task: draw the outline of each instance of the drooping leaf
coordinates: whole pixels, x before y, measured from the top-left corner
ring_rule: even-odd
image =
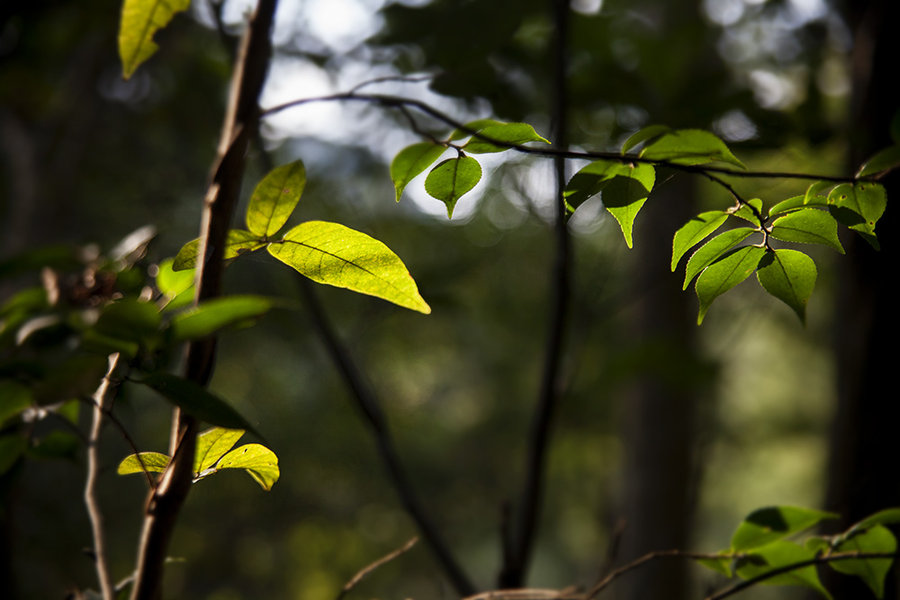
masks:
[[[755,548],[750,556],[738,560],[736,574],[743,579],[751,579],[765,574],[771,571],[807,561],[816,557],[814,552],[791,542],[780,540],[761,547]],[[815,590],[830,600],[831,596],[821,583],[815,565],[808,565],[772,577],[761,581],[766,585],[793,585],[807,587]]]
[[[502,152],[510,147],[489,142],[479,136],[512,145],[520,145],[530,142],[541,142],[550,144],[548,140],[538,134],[530,124],[524,123],[500,123],[489,125],[478,130],[478,136],[474,136],[464,147],[465,151],[472,154]]]
[[[227,469],[244,469],[264,490],[269,491],[280,476],[277,456],[271,450],[260,444],[246,444],[233,450],[221,458],[215,466],[216,470]]]
[[[122,7],[120,28],[118,39],[119,54],[122,64],[124,78],[128,79],[140,65],[156,52],[158,47],[152,39],[158,30],[167,26],[176,13],[186,10],[190,5],[190,0],[125,0]]]
[[[828,212],[812,208],[807,208],[791,212],[774,220],[772,224],[770,235],[776,239],[784,241],[803,243],[812,243],[825,245],[843,254],[844,250],[838,238],[837,221]]]
[[[306,174],[303,162],[299,160],[274,168],[258,183],[249,201],[246,216],[247,229],[256,237],[267,238],[276,234],[285,224],[293,212],[301,196],[306,184]]]
[[[788,506],[771,506],[755,510],[745,517],[733,535],[731,542],[731,549],[735,551],[743,551],[755,549],[794,534],[808,529],[825,520],[839,518],[836,514],[819,510]]]
[[[32,402],[32,394],[30,388],[16,381],[3,378],[0,382],[0,429],[9,420],[16,417],[23,411],[31,406]]]
[[[690,220],[675,233],[673,241],[673,249],[671,265],[671,269],[674,273],[681,258],[688,250],[718,229],[727,219],[729,215],[723,211],[708,211],[700,214]]]
[[[732,164],[741,168],[745,168],[722,140],[710,132],[702,130],[687,129],[671,131],[648,143],[639,155],[647,159],[671,162],[676,164],[693,165],[719,161]]]
[[[434,163],[444,151],[446,147],[430,142],[422,142],[406,147],[397,154],[390,166],[390,175],[395,188],[396,201],[399,202],[403,191],[410,181]]]
[[[193,470],[194,474],[199,474],[214,466],[216,462],[232,448],[243,435],[245,431],[238,429],[227,429],[216,427],[200,433],[197,437],[197,443]]]
[[[894,145],[880,151],[870,158],[862,165],[857,174],[858,177],[862,177],[875,175],[887,172],[900,167],[900,145]]]
[[[839,572],[860,577],[879,599],[884,597],[884,582],[894,560],[890,558],[870,558],[833,561],[829,562],[830,567]],[[863,533],[851,537],[838,545],[835,551],[840,552],[885,553],[894,553],[897,549],[897,542],[895,536],[884,525],[876,524]]]
[[[117,471],[118,475],[139,474],[143,474],[145,469],[149,472],[163,473],[167,467],[170,459],[167,455],[156,452],[141,452],[138,454],[132,454],[123,459],[119,465]]]
[[[628,248],[633,248],[632,234],[634,221],[638,213],[648,198],[649,190],[636,177],[615,176],[604,186],[602,199],[606,209],[616,219],[619,224]]]
[[[758,227],[762,227],[763,201],[758,198],[754,198],[742,203],[735,209],[728,211],[735,216],[744,220]]]
[[[773,252],[769,251],[760,261],[757,271],[757,279],[764,289],[790,306],[804,323],[807,303],[814,288],[817,276],[817,271],[814,261],[804,253],[789,249],[778,249]]]
[[[651,141],[668,132],[673,131],[670,127],[663,125],[651,125],[641,129],[630,136],[626,140],[623,144],[621,150],[622,154],[625,154],[635,147],[644,142]]]
[[[685,271],[685,277],[682,289],[686,289],[690,282],[704,269],[736,245],[757,231],[751,228],[736,228],[715,236],[697,250],[689,259]]]
[[[229,429],[243,429],[259,435],[251,425],[233,408],[223,400],[196,383],[192,381],[167,373],[152,373],[144,377],[140,382],[150,387],[187,413],[202,421]]]
[[[842,184],[834,188],[828,196],[828,201],[831,206],[831,213],[836,219],[858,233],[873,247],[879,250],[879,246],[875,233],[875,226],[885,210],[887,201],[885,189],[880,184],[868,183],[857,183],[855,184]]]
[[[716,262],[707,267],[698,277],[695,284],[695,289],[700,305],[697,323],[701,324],[711,304],[717,297],[743,281],[754,271],[765,252],[763,248],[752,246],[744,246],[728,253]]]
[[[448,218],[452,218],[452,214],[457,201],[460,197],[475,187],[481,178],[482,172],[480,164],[473,158],[465,156],[444,160],[430,171],[425,181],[425,188],[428,194],[435,198],[444,202],[447,207]]]
[[[223,260],[231,260],[238,256],[258,250],[265,246],[265,241],[249,231],[232,229],[227,234]],[[180,249],[173,262],[173,271],[196,268],[200,240],[196,239],[187,243]]]
[[[387,246],[365,234],[335,223],[312,221],[298,225],[285,235],[283,241],[270,244],[268,250],[274,257],[314,281],[377,297],[410,309],[427,314],[432,310],[418,292],[416,284],[403,263]]]
[[[271,300],[260,296],[244,295],[236,295],[208,300],[174,317],[171,324],[174,339],[178,341],[195,340],[208,336],[226,327],[258,317],[269,311],[272,306]]]

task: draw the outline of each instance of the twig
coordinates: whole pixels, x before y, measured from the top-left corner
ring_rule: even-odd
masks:
[[[409,540],[401,547],[380,558],[362,569],[353,576],[344,586],[336,598],[336,600],[342,600],[359,582],[373,571],[386,563],[395,559],[410,550],[418,541],[418,537],[414,537]]]
[[[568,588],[561,590],[533,588],[517,589],[494,590],[484,592],[464,598],[463,600],[582,600],[582,595],[573,588]]]
[[[112,375],[118,364],[120,353],[113,353],[108,358],[108,370],[93,396],[94,406],[92,413],[92,422],[87,447],[87,472],[84,491],[84,498],[92,530],[94,562],[103,600],[115,600],[115,590],[108,563],[106,551],[103,518],[95,493],[99,467],[99,439],[102,428],[104,409],[108,396],[113,392]]]
[[[124,425],[110,409],[107,405],[102,408],[104,416],[113,424],[120,433],[136,457],[148,482],[149,488],[156,489],[156,483],[152,476],[146,467],[138,447]],[[92,405],[97,406],[95,401]]]
[[[626,564],[611,571],[596,583],[583,598],[583,600],[591,600],[618,578],[635,569],[649,562],[662,558],[686,558],[695,560],[704,559],[718,559],[722,558],[722,554],[697,553],[687,552],[675,549],[675,550],[656,551],[648,553]]]
[[[409,83],[417,83],[432,80],[434,75],[412,76],[400,76],[385,76],[371,79],[362,82],[350,89],[350,93],[354,93],[363,88],[371,85],[390,82]]]

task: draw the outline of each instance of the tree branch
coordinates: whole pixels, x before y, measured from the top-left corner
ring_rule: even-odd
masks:
[[[395,559],[410,550],[418,541],[418,537],[414,537],[409,540],[401,547],[380,558],[362,569],[353,576],[344,586],[338,595],[336,600],[343,600],[347,593],[353,589],[360,581],[373,571],[385,564]]]

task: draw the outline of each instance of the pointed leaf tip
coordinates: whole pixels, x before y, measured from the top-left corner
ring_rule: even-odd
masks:
[[[306,172],[302,161],[298,160],[291,163],[277,167],[267,174],[256,187],[249,202],[246,215],[247,229],[256,236],[265,238],[275,235],[285,224],[293,212],[300,199],[306,184]]]
[[[473,189],[480,180],[482,175],[482,169],[477,160],[467,156],[462,156],[456,158],[445,160],[432,169],[425,181],[425,188],[428,194],[446,204],[448,213],[448,218],[452,218],[452,214],[458,199],[463,195]]]
[[[188,10],[191,0],[125,0],[122,7],[118,44],[124,79],[130,78],[138,67],[155,53],[158,47],[153,38],[157,31],[167,26],[176,13]]]

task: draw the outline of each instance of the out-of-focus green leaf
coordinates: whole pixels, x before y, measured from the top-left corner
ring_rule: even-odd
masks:
[[[688,250],[718,229],[727,219],[729,215],[723,211],[708,211],[700,214],[690,220],[675,233],[673,241],[673,249],[671,265],[671,269],[674,273],[681,258]]]
[[[40,459],[62,459],[74,461],[78,454],[81,443],[80,439],[74,434],[66,431],[52,431],[37,440],[28,450],[28,455]]]
[[[59,403],[73,399],[90,397],[99,385],[107,370],[107,357],[89,354],[79,354],[69,358],[52,370],[47,378],[37,385],[34,391],[34,398],[38,404],[43,405]]]
[[[445,147],[431,142],[422,142],[406,147],[397,154],[390,166],[390,175],[395,188],[396,200],[398,203],[405,188],[410,181],[434,163],[446,149]]]
[[[188,290],[193,287],[195,274],[193,269],[187,269],[176,272],[173,268],[174,262],[174,258],[167,258],[159,263],[156,279],[156,283],[157,287],[162,294],[171,299]]]
[[[662,125],[651,125],[641,129],[630,136],[626,140],[623,144],[621,150],[622,154],[625,154],[635,147],[644,142],[651,141],[668,132],[672,131],[670,127]]]
[[[269,491],[280,476],[277,456],[271,450],[260,444],[246,444],[235,449],[223,456],[216,466],[216,470],[227,469],[244,469],[264,490]]]
[[[833,561],[829,562],[830,567],[836,571],[846,574],[860,577],[879,599],[884,597],[884,582],[894,560],[890,558],[870,558]],[[863,533],[851,537],[840,544],[835,548],[835,552],[888,553],[894,553],[897,549],[897,542],[895,536],[884,525],[876,524]]]
[[[260,296],[244,295],[236,295],[208,300],[174,317],[171,324],[174,339],[180,341],[200,339],[229,326],[247,321],[265,314],[272,306],[271,300]]]
[[[217,461],[230,450],[243,435],[245,431],[238,429],[226,429],[217,427],[201,432],[197,438],[197,444],[193,472],[198,474],[214,466]]]
[[[699,276],[695,284],[695,289],[700,305],[697,323],[701,324],[712,302],[719,296],[743,281],[754,271],[765,252],[763,248],[752,246],[744,246],[728,253],[723,257],[706,268]]]
[[[122,7],[120,27],[118,39],[119,54],[122,64],[124,78],[128,79],[140,65],[156,52],[158,48],[153,39],[156,32],[167,25],[176,13],[186,10],[190,5],[190,0],[125,0]]]
[[[32,394],[30,388],[18,382],[12,380],[4,379],[0,381],[0,428],[9,420],[16,417],[23,411],[32,405]]]
[[[548,140],[538,134],[530,124],[524,123],[499,123],[489,125],[478,130],[478,136],[474,136],[464,147],[465,151],[472,154],[501,152],[510,148],[489,142],[479,136],[483,136],[495,141],[513,145],[520,145],[530,142],[541,142],[550,144]]]
[[[900,508],[889,508],[877,512],[861,520],[850,528],[850,532],[867,529],[877,524],[886,525],[894,525],[900,523]]]
[[[723,555],[722,557],[713,559],[711,558],[704,558],[694,559],[697,564],[714,571],[729,578],[733,576],[731,566],[733,559],[730,555]]]
[[[750,579],[760,576],[777,569],[783,568],[815,558],[814,552],[790,542],[780,540],[755,549],[751,555],[738,561],[736,572],[738,576],[744,579]],[[793,585],[807,587],[815,590],[830,600],[832,595],[821,585],[815,565],[807,566],[776,575],[761,582],[767,585]]]
[[[42,287],[35,287],[22,290],[11,297],[0,307],[0,320],[14,313],[26,313],[30,314],[47,309],[48,305],[46,290]]]
[[[831,213],[836,219],[861,235],[874,249],[880,249],[875,233],[876,224],[883,214],[886,208],[887,199],[884,187],[879,184],[871,183],[857,183],[855,184],[842,184],[834,188],[828,196],[828,201],[831,206]]]
[[[304,164],[299,160],[277,167],[267,174],[257,185],[249,201],[246,216],[247,229],[257,237],[267,238],[277,233],[285,224],[295,209],[305,187],[306,175]]]
[[[16,462],[23,454],[27,448],[27,440],[21,435],[13,433],[0,435],[0,475],[6,473]]]
[[[466,131],[462,129],[457,129],[452,132],[449,138],[449,141],[457,141],[474,135],[470,132],[477,132],[487,127],[501,125],[505,124],[503,122],[492,119],[478,119],[465,124]]]
[[[805,313],[807,304],[814,288],[817,276],[817,270],[813,259],[801,252],[789,249],[779,249],[767,252],[760,261],[757,270],[757,278],[762,287],[772,295],[788,304],[795,312],[801,321],[805,323]]]
[[[223,400],[196,383],[168,373],[153,373],[144,377],[140,382],[152,388],[181,409],[200,420],[211,424],[230,429],[243,429],[259,435],[251,425],[233,408]]]
[[[735,209],[730,210],[731,214],[748,222],[758,227],[762,227],[763,201],[758,198],[754,198],[748,200]]]
[[[718,235],[699,248],[689,259],[685,271],[685,277],[682,289],[686,289],[689,284],[701,271],[714,262],[726,252],[755,232],[753,228],[736,228]]]
[[[900,144],[883,149],[870,158],[862,165],[857,174],[858,177],[864,177],[888,172],[900,166]]]
[[[836,514],[819,510],[788,506],[772,506],[758,509],[750,513],[742,522],[733,535],[731,542],[731,549],[735,551],[743,551],[755,549],[794,534],[808,529],[825,520],[839,518]]]
[[[377,297],[407,308],[427,314],[432,310],[418,292],[416,284],[403,263],[386,245],[365,234],[335,223],[312,221],[299,225],[288,232],[282,242],[272,243],[267,250],[276,258],[314,281]]]
[[[265,246],[265,241],[249,231],[233,229],[228,232],[224,252],[223,260],[231,260],[238,256],[258,250]],[[185,269],[192,269],[196,267],[199,250],[199,238],[185,244],[179,251],[174,260],[172,267],[174,271],[181,271]]]
[[[838,238],[837,221],[829,213],[812,207],[791,212],[774,220],[772,224],[770,235],[776,239],[784,241],[803,243],[812,243],[825,245],[843,254],[844,250]]]
[[[139,474],[143,474],[144,471],[160,473],[164,472],[168,465],[170,459],[167,455],[156,452],[142,452],[138,454],[133,454],[128,456],[120,462],[117,471],[118,475]]]
[[[452,218],[452,214],[457,201],[463,195],[472,189],[481,180],[482,172],[480,164],[473,158],[465,156],[444,160],[430,171],[425,181],[425,188],[428,194],[435,198],[444,202],[447,208],[448,218]]]
[[[140,301],[136,299],[126,298],[107,305],[102,311],[96,323],[93,328],[100,334],[139,343],[144,343],[158,334],[161,319],[158,308],[153,303]]]
[[[663,135],[647,144],[640,154],[641,157],[652,160],[666,161],[677,164],[694,165],[718,161],[732,164],[741,168],[745,168],[722,140],[710,132],[702,130],[687,129],[672,131]]]

